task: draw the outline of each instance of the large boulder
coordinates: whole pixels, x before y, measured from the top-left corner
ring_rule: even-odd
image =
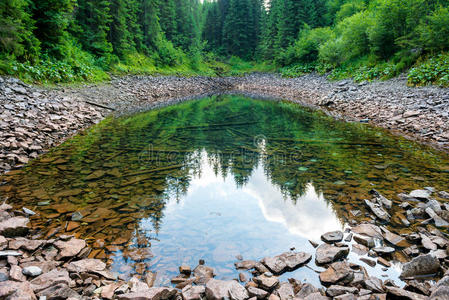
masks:
[[[423,275],[429,275],[438,272],[440,267],[440,263],[438,259],[434,256],[430,254],[421,255],[412,259],[410,262],[404,264],[402,270],[400,277],[403,278],[413,277]]]
[[[207,283],[205,288],[206,298],[212,300],[232,299],[233,300],[244,300],[249,298],[249,295],[245,288],[237,282],[233,280],[229,281],[210,279]]]
[[[23,236],[27,234],[29,229],[27,226],[29,222],[28,218],[17,216],[19,217],[13,217],[8,219],[1,222],[0,223],[0,234],[4,236],[9,237]]]
[[[331,263],[339,259],[341,259],[345,257],[349,254],[349,248],[345,246],[346,247],[339,247],[328,244],[322,244],[317,248],[316,253],[316,258],[315,256],[316,263],[320,265],[327,264]]]

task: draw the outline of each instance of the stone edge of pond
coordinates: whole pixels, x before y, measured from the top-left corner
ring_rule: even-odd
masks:
[[[434,198],[449,199],[449,192],[427,188],[397,195],[403,201],[401,206],[404,226],[417,226],[415,233],[398,235],[381,226],[392,219],[392,202],[375,190],[371,191],[372,198],[364,200],[370,212],[369,216],[372,221],[358,224],[354,221],[344,232],[338,231],[324,233],[321,237],[322,244],[309,241],[316,248],[315,263],[325,271],[315,271],[324,287],[318,288],[307,282],[307,278],[291,279],[281,282],[278,276],[300,268],[312,268],[306,265],[313,259],[312,254],[291,250],[273,257],[266,257],[260,260],[245,260],[240,256],[236,257],[235,268],[242,271],[237,279],[228,281],[213,279],[217,274],[201,260],[193,270],[187,265],[179,266],[179,275],[170,280],[175,287],[153,287],[157,274],[150,272],[125,279],[110,271],[106,263],[100,259],[88,258],[92,250],[85,240],[68,235],[56,236],[56,231],[40,240],[41,234],[29,228],[30,220],[36,213],[26,208],[16,209],[4,202],[0,207],[0,298],[17,299],[47,299],[41,297],[69,299],[205,299],[268,299],[272,300],[293,299],[386,299],[394,298],[409,299],[438,299],[449,296],[448,248],[449,242],[447,234],[436,228],[449,228],[449,206],[447,202],[442,203]],[[391,279],[383,280],[369,275],[363,264],[371,265],[380,264],[386,270],[391,267],[390,256],[394,251],[401,251],[412,259],[402,265],[401,278],[406,283],[405,287],[399,287]],[[350,251],[362,256],[359,264],[348,262],[346,258]],[[146,259],[137,252],[133,259],[137,262]],[[441,279],[437,282],[433,281],[435,274]],[[356,215],[361,211],[353,210],[351,214]],[[347,244],[353,240],[352,250]],[[251,279],[243,272],[251,272]],[[414,208],[410,202],[417,202]]]
[[[254,74],[241,77],[215,78],[205,77],[174,77],[130,76],[113,79],[110,83],[97,85],[88,85],[81,87],[63,87],[48,89],[28,85],[15,78],[0,77],[0,159],[0,174],[12,169],[22,166],[70,137],[113,114],[118,115],[142,111],[183,101],[219,93],[234,93],[265,98],[282,99],[321,109],[329,115],[346,120],[372,124],[445,151],[449,151],[449,89],[434,87],[411,88],[406,86],[406,80],[399,78],[382,82],[366,83],[355,83],[349,80],[334,82],[329,81],[323,76],[312,74],[290,79],[271,74]]]

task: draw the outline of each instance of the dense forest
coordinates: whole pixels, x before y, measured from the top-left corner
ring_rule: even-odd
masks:
[[[232,75],[251,70],[278,70],[285,76],[295,76],[314,71],[329,74],[331,78],[354,77],[358,81],[392,77],[407,71],[410,84],[449,84],[449,0],[215,0],[28,0],[6,0],[0,2],[0,73],[15,75],[29,81],[67,82],[81,80],[101,80],[107,78],[108,73],[136,73]]]

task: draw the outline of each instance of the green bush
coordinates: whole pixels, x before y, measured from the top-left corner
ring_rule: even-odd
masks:
[[[422,45],[426,50],[433,51],[440,51],[445,49],[449,49],[449,8],[445,7],[439,7],[433,14],[425,18],[417,28],[417,32],[419,36],[418,45]]]
[[[442,86],[449,87],[449,54],[448,53],[444,54],[440,54],[439,56],[430,58],[419,64],[415,67],[410,70],[408,74],[408,83],[413,86],[435,84]]]
[[[292,46],[288,47],[286,51],[282,52],[279,56],[275,61],[276,65],[284,66],[300,64],[307,64],[313,62],[317,60],[320,46],[327,40],[334,38],[334,34],[331,28],[327,27],[322,28],[318,28],[314,29],[306,28],[301,31],[299,38]]]

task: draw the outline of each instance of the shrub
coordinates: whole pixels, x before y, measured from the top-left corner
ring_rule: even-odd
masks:
[[[447,53],[445,54],[441,54],[436,57],[433,57],[426,60],[410,70],[408,74],[408,83],[413,86],[435,84],[443,86],[449,87],[449,54]]]

